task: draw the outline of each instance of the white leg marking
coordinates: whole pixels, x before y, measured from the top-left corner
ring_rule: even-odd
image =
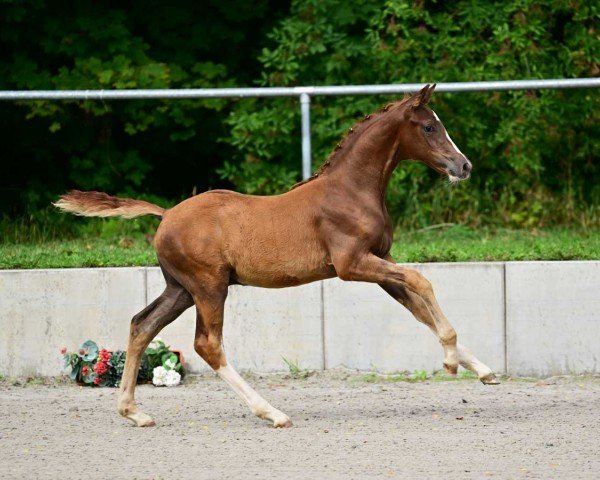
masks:
[[[263,419],[272,420],[275,427],[288,427],[292,426],[291,420],[283,413],[273,407],[252,388],[229,364],[216,370],[217,374],[246,402],[253,414]]]
[[[492,370],[488,366],[484,364],[475,357],[467,348],[460,344],[457,344],[457,350],[459,358],[459,362],[464,368],[472,371],[477,374],[480,379],[487,377],[492,374]]]

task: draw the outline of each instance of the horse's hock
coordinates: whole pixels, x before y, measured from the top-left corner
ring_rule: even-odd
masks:
[[[600,261],[577,261],[573,262],[525,262],[433,264],[414,265],[434,285],[441,306],[457,330],[460,339],[495,371],[526,375],[600,372]],[[343,367],[370,371],[374,369],[385,372],[421,369],[442,369],[438,341],[404,309],[375,285],[342,281],[334,279],[293,288],[271,289],[231,286],[226,306],[224,339],[226,352],[240,370],[278,371],[287,369],[281,357],[300,363],[301,368],[316,369]],[[62,374],[62,359],[57,350],[62,346],[73,348],[89,337],[110,348],[125,348],[131,317],[154,299],[165,285],[158,268],[105,268],[101,269],[76,269],[0,271],[0,374],[7,376],[49,376]],[[192,371],[204,371],[209,369],[193,351],[194,311],[190,309],[160,334],[170,345],[183,350]]]

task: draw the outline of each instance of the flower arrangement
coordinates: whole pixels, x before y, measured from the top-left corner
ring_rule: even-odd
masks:
[[[70,367],[70,378],[84,385],[118,387],[125,367],[126,352],[121,350],[113,351],[99,348],[97,344],[91,340],[86,340],[77,352],[68,352],[65,346],[59,350],[63,356],[65,369]],[[156,338],[143,353],[137,379],[137,383],[146,383],[151,381],[155,386],[174,386],[179,384],[184,373],[183,366],[183,355],[179,352],[173,351],[163,340]]]

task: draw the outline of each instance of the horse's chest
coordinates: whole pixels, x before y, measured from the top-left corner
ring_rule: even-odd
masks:
[[[388,254],[391,248],[392,244],[392,237],[391,233],[386,232],[382,234],[374,246],[374,253],[378,256],[382,257]]]
[[[378,218],[373,223],[374,227],[369,230],[368,236],[370,237],[368,241],[370,251],[378,256],[383,257],[387,255],[391,248],[393,240],[393,229],[391,220],[387,214],[384,214],[383,218]]]

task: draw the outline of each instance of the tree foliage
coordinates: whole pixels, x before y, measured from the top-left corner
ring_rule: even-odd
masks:
[[[309,0],[293,2],[292,11],[269,35],[272,45],[261,52],[262,84],[274,86],[462,81],[586,77],[599,75],[600,45],[597,34],[598,8],[592,1],[534,1],[446,2],[393,0],[380,4],[368,1]],[[546,90],[497,93],[436,94],[432,104],[459,146],[474,162],[474,176],[468,183],[452,190],[441,184],[437,175],[416,164],[401,165],[393,178],[388,198],[396,219],[409,225],[458,220],[470,223],[500,223],[527,226],[589,218],[589,210],[597,207],[600,199],[598,114],[600,102],[595,90],[552,91]],[[299,176],[298,126],[300,114],[295,100],[256,101],[239,105],[228,121],[232,128],[229,140],[239,153],[221,172],[238,187],[258,194],[281,190],[287,184],[290,171]],[[321,163],[346,129],[364,114],[374,110],[386,100],[381,97],[332,97],[312,100],[314,164]]]
[[[582,0],[433,1],[297,0],[291,4],[262,0],[159,3],[65,2],[0,0],[0,89],[173,88],[265,85],[270,86],[363,84],[587,77],[599,75],[600,44],[597,31],[599,9],[594,2]],[[270,194],[284,191],[300,177],[300,117],[297,99],[31,102],[2,105],[0,123],[5,139],[2,153],[4,174],[0,180],[0,209],[13,215],[41,207],[66,188],[98,189],[116,193],[176,200],[207,188],[232,186],[247,193]],[[395,218],[405,225],[420,226],[433,222],[529,226],[597,220],[600,201],[598,114],[600,103],[596,90],[548,90],[483,93],[436,94],[432,105],[459,146],[474,163],[473,178],[467,183],[452,189],[420,164],[403,163],[394,175],[388,197]],[[356,96],[352,97],[314,97],[311,111],[314,167],[321,163],[347,128],[363,115],[374,110],[391,97]]]
[[[276,19],[286,12],[286,3],[261,0],[182,2],[67,2],[0,0],[0,89],[114,89],[220,87],[249,84],[259,73],[258,54],[265,34]],[[70,102],[45,101],[4,104],[0,114],[0,124],[8,141],[3,151],[5,175],[0,184],[0,207],[22,213],[24,206],[33,209],[45,205],[65,188],[96,189],[128,194],[153,194],[172,199],[190,195],[194,188],[200,191],[220,182],[215,170],[231,152],[230,148],[214,141],[227,133],[223,121],[231,108],[232,100],[209,99],[205,100]]]

